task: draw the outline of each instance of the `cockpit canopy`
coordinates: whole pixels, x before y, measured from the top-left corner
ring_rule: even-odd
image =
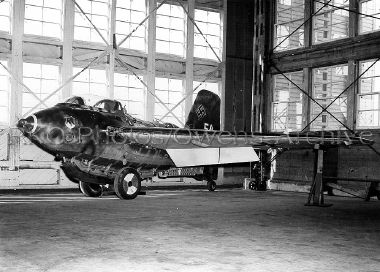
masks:
[[[78,96],[73,96],[75,97],[71,97],[64,102],[65,103],[80,105],[85,105],[84,99],[83,98]]]
[[[79,96],[73,96],[68,99],[63,103],[58,104],[68,104],[77,105],[75,107],[84,108],[97,111],[110,113],[120,118],[123,122],[127,123],[131,126],[155,127],[175,128],[179,126],[169,123],[163,123],[159,121],[149,122],[150,121],[145,121],[138,119],[127,113],[127,111],[122,105],[119,101],[110,99],[104,99],[99,101],[92,106],[87,106],[84,99]]]
[[[123,108],[120,102],[115,100],[105,99],[98,102],[94,105],[94,107],[103,109],[107,111],[112,113],[120,111],[123,111]]]
[[[115,100],[107,99],[103,99],[94,104],[93,108],[99,108],[112,113],[118,112],[122,112],[123,111],[123,107],[121,103],[119,101]],[[82,97],[78,96],[72,96],[63,103],[67,103],[81,106],[85,106],[85,101]]]
[[[99,101],[92,106],[88,107],[85,103],[83,98],[78,96],[74,96],[66,100],[64,103],[66,103],[79,106],[83,106],[93,110],[104,112],[106,112],[114,114],[119,117],[126,122],[132,124],[136,122],[136,118],[135,118],[129,114],[128,114],[126,110],[119,101],[110,99],[104,99]]]

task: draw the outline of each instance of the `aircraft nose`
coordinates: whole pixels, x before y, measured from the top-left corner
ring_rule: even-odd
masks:
[[[36,131],[37,127],[37,119],[33,114],[25,119],[20,119],[17,124],[17,127],[23,132],[32,133]]]

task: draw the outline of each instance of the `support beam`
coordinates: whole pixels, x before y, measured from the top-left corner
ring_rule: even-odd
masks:
[[[193,98],[193,94],[194,66],[194,25],[188,17],[194,18],[195,11],[195,0],[188,0],[187,11],[188,11],[188,15],[186,18],[187,29],[186,50],[186,73],[185,94],[187,97],[185,100],[185,116],[187,117],[191,109],[192,105]]]
[[[110,50],[107,73],[108,97],[111,99],[115,98],[114,97],[114,79],[115,61],[116,39],[115,35],[116,25],[116,10],[117,0],[112,0],[111,4],[110,19],[110,25],[109,42],[112,46],[112,50],[111,48]]]
[[[306,132],[310,130],[310,126],[306,126],[308,125],[310,121],[311,111],[312,101],[308,98],[313,96],[312,95],[312,69],[310,68],[304,68],[303,71],[303,78],[304,76],[303,85],[303,90],[310,95],[309,96],[309,97],[306,95],[302,95],[302,117],[301,128],[306,128]]]
[[[347,62],[351,60],[356,60],[371,59],[380,57],[380,47],[378,46],[380,42],[380,31],[357,36],[315,45],[309,48],[304,48],[292,50],[288,52],[279,52],[272,55],[271,62],[279,68],[282,72],[287,72],[299,70],[300,67],[308,67],[312,68],[316,67],[331,66]],[[278,73],[272,66],[269,73]]]
[[[311,46],[312,44],[313,37],[312,32],[313,34],[312,27],[312,20],[309,20],[305,22],[304,27],[304,45],[306,48]],[[305,0],[305,7],[304,14],[304,18],[310,18],[314,12],[314,1],[312,0]]]
[[[220,111],[220,129],[223,130],[225,129],[225,100],[226,78],[226,66],[227,65],[223,65],[221,73],[222,75],[222,80],[219,84],[220,96],[221,100]],[[221,21],[223,25],[222,28],[223,33],[222,38],[223,36],[222,58],[222,63],[226,64],[226,55],[227,57],[226,50],[227,28],[227,0],[223,0],[223,10],[221,13]],[[217,181],[215,182],[218,184],[223,184],[224,176],[224,167],[218,167]]]
[[[358,34],[358,30],[359,32],[358,26],[359,16],[357,12],[359,11],[359,1],[355,0],[349,0],[349,10],[351,10],[354,12],[349,12],[349,36],[352,37],[356,37]]]
[[[310,190],[308,200],[305,206],[311,206],[328,207],[332,205],[330,205],[324,204],[323,185],[323,164],[324,150],[319,147],[321,146],[317,145],[316,144],[314,148],[315,154],[314,179]]]
[[[21,84],[23,77],[23,43],[24,21],[24,16],[25,0],[21,0],[13,2],[12,39],[11,66],[11,70],[13,75],[11,81],[10,108],[10,124],[12,128],[16,123],[22,114],[22,96],[23,88]],[[19,131],[16,129],[10,128],[9,155],[9,170],[16,170],[19,164],[20,156],[20,144]]]
[[[155,72],[156,50],[156,11],[154,11],[157,5],[157,0],[148,0],[148,5],[149,13],[154,12],[149,16],[148,27],[148,46],[147,69],[147,73],[146,78],[148,89],[151,90],[146,92],[146,96],[145,119],[149,121],[152,121],[154,117],[155,99],[153,94],[155,93]]]
[[[346,93],[347,95],[347,105],[351,105],[347,107],[347,126],[352,130],[354,130],[356,126],[356,111],[357,107],[356,103],[357,89],[357,84],[353,84],[353,85],[349,87]],[[348,62],[348,78],[353,80],[357,78],[359,74],[359,70],[356,64],[356,62],[352,60]]]
[[[263,60],[265,45],[265,33],[261,30],[265,29],[265,23],[264,14],[262,13],[264,4],[261,0],[259,1],[255,1],[253,6],[254,14],[254,26],[253,31],[254,35],[253,40],[253,49],[252,58],[253,66],[252,85],[251,108],[251,124],[250,128],[252,132],[262,132],[262,127],[261,120],[263,109],[263,101],[264,73],[263,75],[264,68],[264,64]]]
[[[63,44],[62,57],[63,61],[61,73],[61,84],[66,81],[72,76],[73,70],[73,53],[74,27],[74,20],[75,6],[73,0],[64,0],[64,16],[63,39]],[[65,86],[62,91],[62,99],[64,100],[72,95],[72,82],[71,82]]]
[[[223,65],[221,75],[222,73],[222,79],[220,91],[221,104],[220,107],[220,113],[221,127],[220,125],[221,130],[225,130],[225,113],[226,105],[225,107],[226,101],[225,103],[226,75],[226,65]],[[227,0],[223,0],[223,10],[221,13],[221,21],[223,25],[222,30],[223,28],[223,33],[222,38],[223,36],[222,59],[222,63],[226,64],[227,52],[226,47],[227,41],[226,43],[227,37]]]

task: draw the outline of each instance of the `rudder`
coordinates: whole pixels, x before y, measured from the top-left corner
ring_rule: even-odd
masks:
[[[218,95],[215,94],[208,90],[202,89],[198,94],[196,98],[189,114],[186,122],[185,127],[192,129],[220,130],[220,105],[221,101]]]

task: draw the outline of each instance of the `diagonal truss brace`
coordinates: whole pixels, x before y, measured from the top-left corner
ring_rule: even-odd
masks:
[[[160,122],[161,121],[167,116],[170,114],[173,114],[173,112],[182,102],[186,100],[186,98],[193,94],[200,86],[216,72],[222,68],[224,64],[214,49],[208,41],[206,37],[195,21],[193,17],[189,14],[188,10],[185,7],[181,2],[180,0],[176,0],[180,6],[181,6],[185,13],[186,13],[187,17],[197,29],[200,34],[214,54],[219,62],[219,64],[217,68],[213,71],[207,74],[206,77],[192,92],[188,93],[175,105],[163,116],[160,118]]]
[[[102,34],[101,33],[100,31],[91,20],[84,11],[78,3],[74,0],[72,0],[75,5],[79,10],[81,13],[87,20],[95,30],[107,46],[109,45],[109,44]]]
[[[327,109],[328,107],[325,108],[308,93],[305,91],[300,87],[292,80],[288,77],[281,71],[280,71],[276,65],[273,65],[274,68],[286,79],[292,84],[305,95],[322,109],[322,112],[325,111],[338,122],[342,125],[349,130],[350,130],[350,128],[336,117],[330,112]],[[311,122],[305,127],[308,127],[312,122]],[[301,131],[303,132],[305,128]]]
[[[180,0],[176,0],[181,7],[182,7],[188,18],[193,24],[197,29],[207,44],[210,49],[211,49],[213,53],[216,57],[219,63],[223,62],[222,61],[218,55],[215,51],[214,49],[208,41],[206,37],[201,30],[197,24],[194,19],[189,13],[185,7],[181,2]]]
[[[380,20],[380,17],[377,17],[370,14],[366,14],[358,11],[357,10],[353,10],[348,8],[346,8],[343,6],[339,6],[332,4],[327,4],[327,6],[333,7],[333,8],[346,11],[349,12],[356,13],[354,14],[360,15],[366,17],[375,19]],[[318,0],[315,0],[313,1],[321,4],[324,4],[324,2]]]
[[[47,106],[34,92],[21,81],[5,66],[1,61],[0,64],[6,71],[7,71],[10,76],[11,74],[11,77],[17,81],[17,83],[21,85],[31,94],[41,103],[39,104],[42,104],[47,107]]]
[[[173,114],[173,112],[182,102],[186,100],[186,98],[193,94],[204,82],[210,78],[213,74],[223,68],[223,63],[220,63],[216,69],[208,73],[203,81],[198,84],[193,90],[193,91],[188,93],[174,106],[163,116],[160,119],[161,122],[167,115],[172,114]]]
[[[101,52],[99,56],[95,58],[89,63],[80,71],[76,74],[69,78],[68,80],[52,93],[44,99],[42,100],[38,98],[37,98],[40,102],[22,116],[25,117],[31,113],[42,104],[46,106],[45,102],[63,88],[71,82],[78,76],[92,65],[95,64],[108,54],[112,49],[107,41],[101,33],[100,31],[91,20],[80,6],[75,0],[72,0],[76,6],[94,28],[98,34],[100,36],[107,46],[107,48],[102,52]],[[160,7],[168,0],[164,0],[164,1],[151,12],[150,12],[148,16],[142,20],[139,25],[126,36],[118,45],[119,46],[127,40],[137,29],[139,27]],[[30,90],[26,85],[21,82],[24,87],[26,87],[26,89]],[[159,103],[163,103],[162,101]],[[165,104],[162,105],[166,106]]]
[[[56,93],[62,89],[71,82],[78,76],[92,65],[97,63],[98,62],[109,53],[110,48],[108,47],[107,49],[102,52],[99,56],[95,58],[90,62],[80,71],[71,77],[58,88],[54,91],[48,96],[42,100],[42,103],[46,102],[49,98],[56,94]],[[23,115],[23,117],[25,117],[31,113],[42,104],[40,103],[39,103]]]
[[[315,12],[300,25],[287,36],[278,44],[271,50],[272,53],[283,43],[287,40],[303,26],[308,22],[317,14],[331,2],[333,0],[329,0],[329,1],[322,4],[324,5]]]
[[[348,86],[336,97],[325,107],[322,107],[322,111],[315,117],[303,128],[301,132],[302,132],[308,127],[324,112],[329,112],[326,110],[350,88],[370,69],[380,60],[380,58],[379,58],[376,60],[363,72]],[[344,127],[351,131],[354,131],[348,127],[349,126],[344,125]],[[342,122],[339,123],[343,124]],[[335,116],[334,118],[336,119]]]
[[[133,74],[145,87],[149,93],[153,96],[169,111],[170,111],[170,110],[166,104],[153,92],[149,89],[147,84],[135,73],[129,65],[122,60],[117,50],[115,50],[115,54],[116,60],[121,66],[125,68]],[[172,112],[171,112],[172,116],[183,126],[184,126],[183,122]]]

